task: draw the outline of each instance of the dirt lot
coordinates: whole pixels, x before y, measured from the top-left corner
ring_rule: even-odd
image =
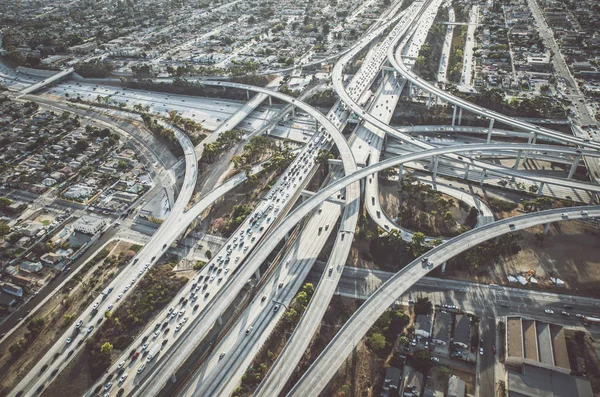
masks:
[[[21,376],[25,375],[43,356],[48,348],[63,334],[65,329],[71,324],[78,315],[91,302],[93,288],[89,288],[92,279],[100,280],[103,286],[114,276],[116,270],[114,265],[106,265],[101,260],[97,265],[93,266],[74,287],[68,294],[57,293],[54,298],[49,300],[41,309],[36,312],[34,318],[41,318],[45,319],[45,325],[39,335],[32,341],[28,342],[27,350],[15,360],[12,359],[8,349],[12,345],[25,336],[27,332],[26,326],[22,326],[17,330],[2,344],[0,352],[0,380],[3,388],[11,389]],[[115,256],[129,249],[132,244],[122,242],[109,244],[106,248]]]
[[[536,237],[536,233],[544,232],[542,226],[531,228],[519,232],[522,250],[517,255],[502,259],[503,266],[496,266],[487,268],[481,267],[477,273],[469,273],[458,271],[448,268],[447,276],[454,278],[487,283],[492,282],[502,285],[520,286],[520,284],[510,284],[507,280],[507,275],[525,275],[530,270],[535,270],[535,277],[539,283],[536,287],[530,284],[525,288],[533,288],[562,291],[566,290],[573,294],[600,297],[598,286],[600,282],[600,247],[598,243],[600,233],[595,225],[587,223],[573,221],[553,224],[550,228],[549,233],[539,242]],[[556,287],[550,282],[550,277],[557,277],[565,282],[565,287]]]
[[[398,186],[395,182],[391,182],[387,183],[380,180],[380,201],[382,208],[389,217],[393,219],[397,219],[399,212],[399,207],[403,202],[399,199]],[[458,204],[458,200],[453,197],[440,192],[438,196],[446,200],[452,200],[454,204],[450,209],[455,222],[464,227],[464,230],[468,230],[472,228],[465,225],[465,221],[467,217],[467,212],[459,208]],[[422,211],[417,211],[414,218],[418,218]],[[454,232],[456,232],[456,228],[452,228]],[[438,235],[442,235],[441,231]]]

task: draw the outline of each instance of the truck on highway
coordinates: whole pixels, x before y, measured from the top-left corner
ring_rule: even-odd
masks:
[[[586,324],[590,324],[600,325],[600,318],[594,317],[585,316],[584,315],[583,320]]]
[[[160,344],[155,344],[155,345],[151,347],[147,356],[147,361],[148,363],[152,361],[155,356],[159,353],[161,346]]]

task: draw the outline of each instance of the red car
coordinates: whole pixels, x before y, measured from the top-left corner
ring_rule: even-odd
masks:
[[[137,359],[140,353],[136,351],[133,355],[131,360],[133,361]]]
[[[496,346],[494,346],[496,345],[492,346],[492,351],[495,355],[496,351]]]

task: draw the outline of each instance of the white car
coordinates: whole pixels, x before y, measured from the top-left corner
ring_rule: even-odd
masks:
[[[481,346],[479,351],[480,355],[483,355],[483,349]]]
[[[544,312],[547,314],[554,314],[554,311],[549,309],[545,309]]]

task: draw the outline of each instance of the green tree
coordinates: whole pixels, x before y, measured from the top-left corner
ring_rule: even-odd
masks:
[[[0,222],[0,236],[4,236],[9,234],[11,230],[10,226],[5,222]]]
[[[385,348],[387,343],[385,338],[383,334],[377,333],[375,333],[369,338],[368,343],[371,349],[375,352],[379,352]]]
[[[290,323],[295,323],[299,316],[299,314],[295,309],[291,308],[285,312],[285,319]]]
[[[12,200],[9,199],[4,197],[0,197],[0,210],[3,210],[12,204]]]
[[[105,355],[110,356],[113,350],[113,345],[109,342],[105,342],[101,347],[100,352]]]
[[[432,365],[431,358],[431,353],[427,350],[417,350],[410,358],[411,365],[422,373],[425,374],[428,372]]]
[[[88,142],[82,139],[78,140],[77,141],[74,147],[76,152],[82,152],[86,150],[89,146]]]
[[[433,312],[433,305],[431,301],[430,301],[428,297],[419,297],[415,303],[413,308],[416,315],[425,314],[432,314]]]

